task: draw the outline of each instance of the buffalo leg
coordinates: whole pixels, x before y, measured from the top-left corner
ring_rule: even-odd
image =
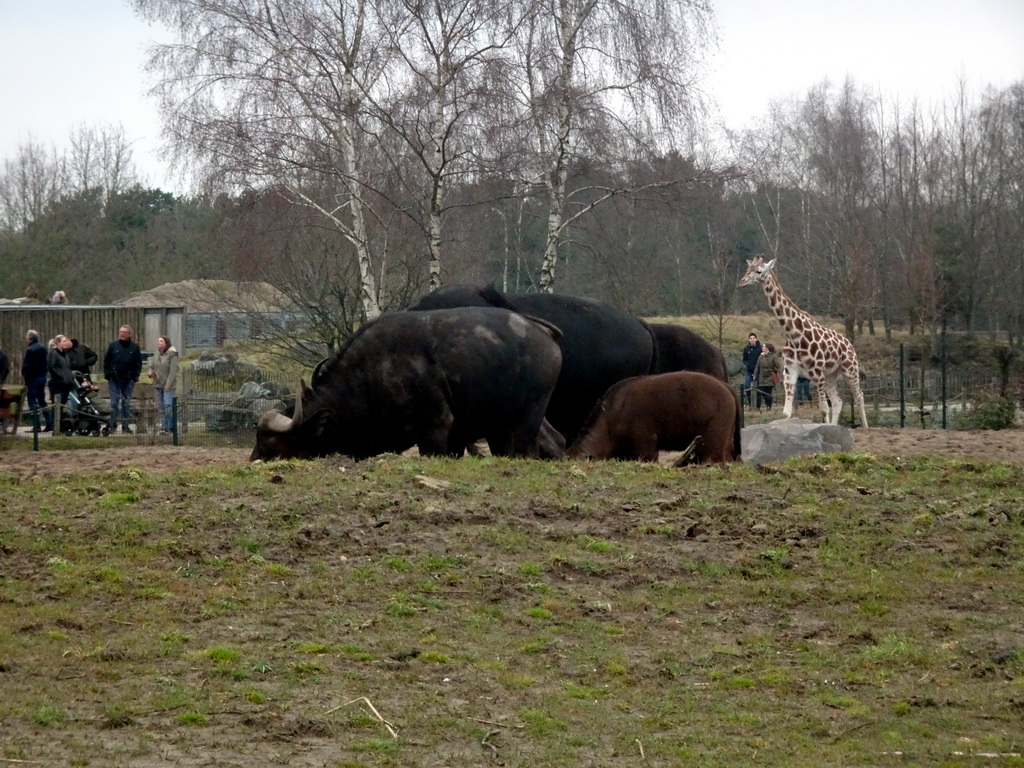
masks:
[[[465,439],[454,436],[446,427],[436,427],[421,432],[417,439],[417,444],[420,454],[426,456],[449,456],[455,458],[461,457],[465,450]]]
[[[505,457],[512,456],[513,442],[511,434],[504,432],[494,434],[489,434],[486,439],[489,449],[492,456],[500,456]]]
[[[545,459],[560,459],[564,456],[566,448],[566,441],[563,435],[558,431],[545,419],[542,422],[538,438],[538,450],[540,458]]]
[[[539,428],[522,427],[513,431],[511,438],[511,455],[524,458],[537,458],[539,454]]]
[[[734,418],[724,418],[725,414],[721,413],[721,418],[717,418],[705,427],[704,431],[705,439],[705,444],[702,452],[704,461],[723,463],[742,460],[740,456],[735,456],[735,447],[734,443],[735,423]]]
[[[466,449],[467,453],[471,456],[478,457],[484,456],[485,454],[483,448],[476,442],[466,444]]]

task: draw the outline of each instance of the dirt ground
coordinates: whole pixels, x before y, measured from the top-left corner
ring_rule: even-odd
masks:
[[[84,473],[108,472],[130,467],[156,472],[172,471],[189,466],[238,465],[248,461],[250,449],[149,446],[143,450],[97,449],[79,449],[72,451],[47,451],[38,453],[19,451],[0,451],[0,471],[28,480],[57,476],[71,472]],[[962,459],[985,459],[1009,461],[1024,461],[1024,430],[974,431],[869,428],[855,430],[855,451],[867,453],[904,456],[936,455]]]
[[[864,468],[864,488],[813,476],[738,483],[712,472],[699,490],[626,478],[612,466],[572,473],[469,473],[453,494],[377,463],[324,484],[321,473],[294,472],[250,491],[230,471],[247,463],[251,449],[133,446],[32,453],[0,444],[0,481],[11,493],[3,514],[0,669],[1,690],[20,694],[0,707],[0,768],[6,765],[404,765],[680,765],[891,764],[878,753],[897,744],[912,764],[967,764],[938,751],[978,744],[994,753],[1019,749],[1022,625],[1016,596],[1021,595],[1019,490],[974,468],[950,470],[941,487],[920,488],[922,472],[906,471],[913,484],[895,489],[890,473]],[[1024,431],[976,432],[873,428],[855,430],[856,451],[874,454],[1024,461]],[[90,478],[90,484],[120,487],[131,467],[144,471],[138,505],[115,493],[56,493],[66,474]],[[221,467],[228,477],[207,482],[161,482],[161,472]],[[402,731],[392,740],[361,701]]]

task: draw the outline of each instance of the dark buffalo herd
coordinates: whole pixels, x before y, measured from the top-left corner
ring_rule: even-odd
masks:
[[[578,434],[594,405],[611,385],[624,378],[650,373],[656,365],[656,343],[650,328],[646,323],[609,305],[588,299],[552,294],[504,295],[492,288],[483,289],[456,286],[440,289],[428,294],[407,309],[416,311],[469,306],[499,306],[553,323],[563,332],[558,342],[562,352],[562,368],[546,414],[550,424],[571,442]]]
[[[416,445],[423,454],[460,455],[477,440],[484,439],[494,455],[562,457],[567,442],[578,445],[607,391],[621,380],[685,370],[716,378],[728,392],[726,364],[720,352],[699,335],[680,326],[647,323],[612,306],[590,299],[554,294],[504,294],[493,287],[452,286],[426,294],[402,312],[388,313],[362,327],[336,355],[321,362],[313,372],[311,387],[302,386],[292,417],[275,410],[261,417],[252,459],[311,457],[339,453],[359,458],[386,452],[400,452]],[[687,410],[695,404],[676,398],[676,406]],[[738,399],[729,416],[738,418]]]

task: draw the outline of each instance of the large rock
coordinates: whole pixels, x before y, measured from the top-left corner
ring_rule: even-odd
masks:
[[[273,382],[245,382],[227,405],[215,405],[207,408],[205,418],[208,431],[225,432],[254,428],[262,414],[268,410],[275,408],[282,411],[294,406],[294,399],[287,387]]]
[[[829,452],[851,452],[854,448],[854,439],[852,431],[846,427],[815,423],[804,418],[778,419],[769,423],[747,427],[742,430],[742,453],[744,462],[763,464],[780,461],[795,456]]]
[[[727,372],[730,377],[735,376],[746,371],[741,357],[734,354],[728,354],[723,356],[725,359]]]
[[[204,351],[191,366],[193,374],[219,378],[263,379],[262,370],[257,365],[239,360],[236,354],[220,351]]]

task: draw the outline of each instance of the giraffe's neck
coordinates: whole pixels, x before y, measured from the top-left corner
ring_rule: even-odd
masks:
[[[810,316],[794,304],[782,288],[774,273],[770,273],[762,285],[770,306],[775,314],[778,321],[788,338],[795,338],[803,335],[809,323],[816,324]],[[801,323],[795,323],[799,319]]]

